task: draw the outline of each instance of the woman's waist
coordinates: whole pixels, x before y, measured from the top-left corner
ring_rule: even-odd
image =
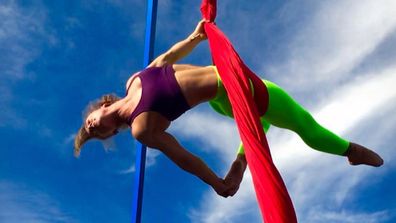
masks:
[[[206,67],[199,67],[199,68],[180,71],[175,71],[175,76],[178,83],[183,94],[188,102],[192,107],[198,104],[211,99],[215,97],[217,90],[217,79],[216,74],[212,66]]]

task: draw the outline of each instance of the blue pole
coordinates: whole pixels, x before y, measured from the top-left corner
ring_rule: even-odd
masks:
[[[146,146],[142,144],[137,143],[135,170],[135,178],[133,192],[132,217],[132,223],[141,223],[141,217],[143,194],[144,176],[145,170],[146,150]],[[145,42],[144,55],[143,68],[147,67],[153,58],[153,53],[155,37],[156,23],[156,19],[158,0],[147,0],[147,12],[146,25]]]

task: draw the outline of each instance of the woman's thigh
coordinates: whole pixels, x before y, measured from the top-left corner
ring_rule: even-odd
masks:
[[[266,112],[262,118],[271,124],[278,127],[283,128],[289,129],[295,131],[299,128],[299,124],[305,120],[307,116],[311,115],[300,105],[285,91],[280,87],[274,83],[266,80],[262,80],[268,89],[269,98],[269,102],[268,107]]]

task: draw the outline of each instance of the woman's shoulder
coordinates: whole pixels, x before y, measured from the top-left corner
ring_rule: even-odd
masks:
[[[128,79],[126,83],[126,90],[127,92],[130,87],[134,79],[138,76],[141,71],[139,71],[134,73],[133,73]]]
[[[144,69],[136,72],[131,75],[128,79],[126,83],[126,89],[127,91],[130,87],[134,79],[141,74],[146,72],[150,72],[150,70],[155,69],[161,68],[162,67],[157,67],[149,66]]]

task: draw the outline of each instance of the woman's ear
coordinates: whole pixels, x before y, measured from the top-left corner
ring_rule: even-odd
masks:
[[[104,102],[101,106],[102,108],[110,106],[112,103],[108,102]]]

